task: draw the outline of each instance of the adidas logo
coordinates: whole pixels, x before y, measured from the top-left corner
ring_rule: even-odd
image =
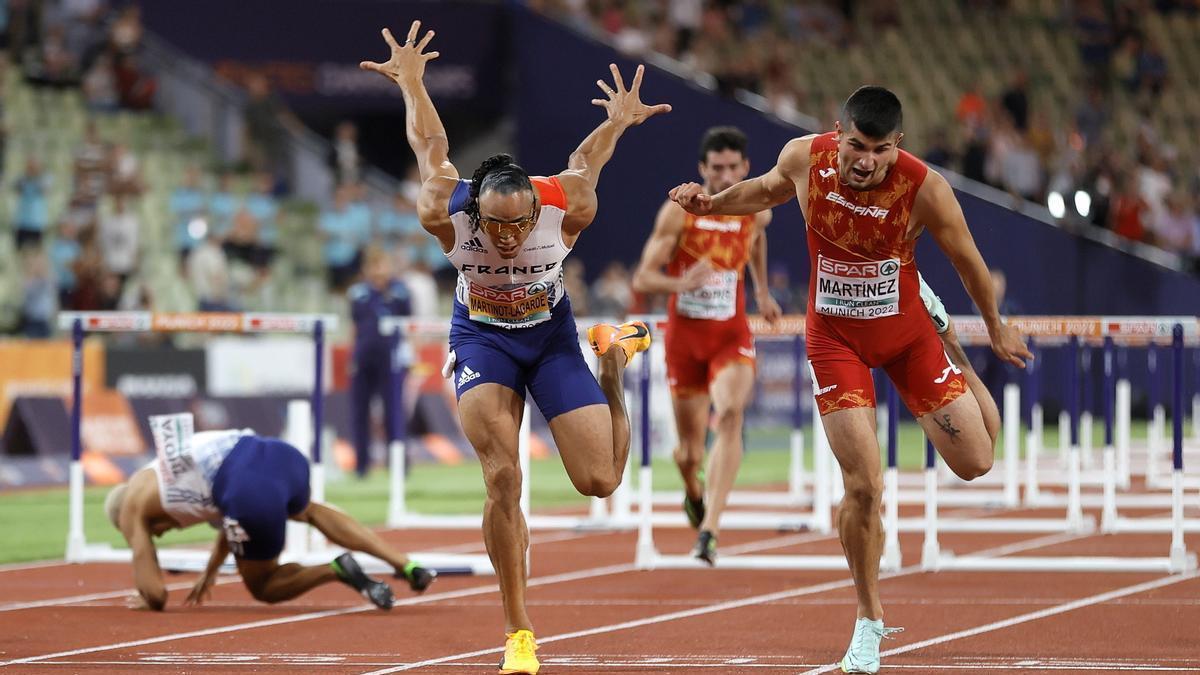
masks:
[[[464,366],[457,383],[456,388],[462,388],[467,383],[480,377],[481,374],[473,370],[468,366]]]
[[[460,246],[460,249],[480,253],[487,253],[479,237],[477,236],[472,238]]]

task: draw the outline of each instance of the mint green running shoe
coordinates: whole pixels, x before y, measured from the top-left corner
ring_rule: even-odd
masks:
[[[925,307],[929,315],[935,326],[935,330],[939,335],[947,332],[951,326],[949,318],[943,303],[919,273],[919,280],[920,296]]]
[[[891,634],[901,632],[904,628],[885,628],[882,620],[873,620],[866,618],[858,618],[850,645],[840,664],[841,670],[846,673],[877,673],[880,668],[879,646],[882,639],[890,639]]]

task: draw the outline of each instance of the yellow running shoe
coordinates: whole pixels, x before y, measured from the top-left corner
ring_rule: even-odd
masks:
[[[635,354],[649,348],[651,341],[649,329],[643,321],[631,321],[618,326],[607,324],[598,324],[588,329],[588,338],[593,351],[599,356],[604,356],[614,343],[619,345],[626,354],[626,366],[631,363]]]
[[[535,638],[532,632],[528,630],[518,630],[513,633],[507,634],[504,657],[500,664],[499,671],[501,675],[519,674],[524,675],[536,675],[541,667],[534,653],[537,649]]]

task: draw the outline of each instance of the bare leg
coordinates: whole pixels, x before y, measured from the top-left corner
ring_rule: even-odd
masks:
[[[691,500],[699,500],[703,495],[704,487],[699,478],[699,470],[704,461],[705,451],[705,438],[709,419],[710,400],[706,393],[690,395],[673,395],[673,405],[679,442],[674,452],[674,458],[684,482],[686,496]]]
[[[985,427],[994,444],[998,437],[1002,423],[1000,412],[996,403],[991,393],[974,370],[970,361],[958,340],[952,322],[949,330],[939,336],[952,362],[962,370],[970,391],[974,394],[982,414]]]
[[[459,415],[464,431],[480,459],[487,493],[483,518],[483,533],[486,547],[499,581],[506,619],[506,632],[532,628],[525,604],[526,575],[525,556],[529,543],[528,529],[519,505],[522,478],[518,456],[518,437],[524,402],[515,391],[499,384],[487,383],[475,387],[463,394],[459,402]]]
[[[846,492],[839,508],[837,522],[840,540],[854,580],[858,601],[858,616],[875,620],[882,619],[883,611],[878,592],[879,565],[883,546],[883,535],[880,509],[882,498],[882,482],[880,452],[875,432],[875,409],[871,407],[858,407],[831,412],[821,418],[832,450],[841,468]]]
[[[626,365],[626,359],[624,351],[618,348],[612,348],[598,359],[598,381],[607,401],[611,420],[612,457],[613,471],[619,483],[627,461],[630,447],[630,426],[625,404],[623,376]]]
[[[962,479],[971,480],[988,472],[993,464],[995,439],[986,428],[983,414],[972,390],[968,390],[950,403],[935,411],[919,418],[919,423],[949,467]]]
[[[742,434],[744,410],[752,394],[754,379],[754,367],[744,363],[731,363],[720,370],[710,387],[710,393],[717,418],[717,435],[708,461],[707,480],[706,514],[700,529],[718,533],[720,518],[736,479],[744,451]]]
[[[304,566],[294,563],[279,565],[277,559],[269,560],[246,560],[238,558],[236,562],[244,583],[255,599],[268,603],[275,603],[293,599],[318,586],[337,580],[337,576],[330,565]]]
[[[386,561],[398,571],[402,571],[409,560],[407,556],[389,545],[373,531],[363,525],[344,512],[319,503],[310,503],[307,508],[293,519],[312,525],[333,543],[350,550],[364,552]]]

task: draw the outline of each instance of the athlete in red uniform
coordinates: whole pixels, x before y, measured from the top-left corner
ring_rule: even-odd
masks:
[[[858,593],[858,618],[851,644],[841,664],[846,672],[878,672],[880,639],[886,634],[877,586],[883,540],[880,510],[882,487],[880,454],[875,432],[874,394],[869,367],[884,367],[929,438],[955,473],[968,480],[984,474],[991,468],[997,430],[987,423],[980,404],[986,390],[976,377],[964,377],[961,367],[949,360],[921,301],[913,252],[916,238],[926,228],[954,266],[987,325],[993,351],[1003,360],[1022,367],[1030,354],[1019,331],[1003,322],[998,312],[987,267],[977,249],[951,187],[943,177],[900,148],[902,115],[900,100],[885,88],[869,86],[858,89],[846,102],[834,133],[797,138],[785,146],[774,169],[711,196],[694,182],[673,189],[669,196],[693,215],[756,213],[798,196],[808,227],[811,268],[807,333],[816,397],[831,447],[842,468],[846,493],[838,514],[839,534]]]
[[[742,438],[743,412],[753,392],[755,349],[745,312],[744,271],[748,265],[759,309],[770,322],[779,316],[780,308],[767,292],[765,228],[772,218],[769,209],[742,216],[694,216],[668,199],[656,217],[654,232],[646,244],[633,281],[634,290],[644,293],[671,293],[665,337],[666,362],[679,440],[674,456],[685,483],[684,510],[693,526],[701,529],[693,555],[713,565],[720,519],[739,467],[743,451]],[[745,134],[733,127],[715,127],[707,131],[701,143],[698,169],[708,192],[719,192],[744,179],[749,171]],[[717,431],[707,470],[707,495],[699,471],[703,461],[710,408],[716,412]]]

